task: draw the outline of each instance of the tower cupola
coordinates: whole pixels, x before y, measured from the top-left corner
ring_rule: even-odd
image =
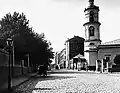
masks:
[[[85,28],[85,41],[87,45],[85,46],[87,46],[91,49],[93,46],[96,47],[101,43],[100,36],[100,27],[101,23],[99,21],[99,7],[94,4],[94,0],[88,0],[89,4],[87,8],[86,7],[84,11],[85,13],[85,17],[86,21],[83,25]]]
[[[94,0],[89,0],[89,2],[90,6],[94,5]]]

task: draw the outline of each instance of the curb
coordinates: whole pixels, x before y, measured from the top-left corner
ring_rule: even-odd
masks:
[[[11,91],[12,93],[14,89],[23,84],[30,80],[32,78],[36,76],[37,74],[34,75],[29,77],[29,78],[15,86],[13,86]],[[26,74],[25,76],[27,76]]]

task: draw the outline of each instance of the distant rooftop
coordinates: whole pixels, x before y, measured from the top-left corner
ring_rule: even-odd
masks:
[[[75,36],[71,38],[69,38],[64,42],[66,42],[70,41],[74,39],[78,39],[83,41],[86,40],[82,37],[77,36],[73,35]]]
[[[117,39],[115,40],[103,43],[100,44],[102,45],[115,45],[120,44],[120,39]]]

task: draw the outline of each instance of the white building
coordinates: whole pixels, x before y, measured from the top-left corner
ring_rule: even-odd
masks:
[[[115,59],[115,58],[120,55],[120,39],[111,41],[110,42],[102,43],[101,44],[100,35],[100,27],[101,23],[99,21],[99,7],[94,5],[94,0],[89,0],[89,6],[84,10],[85,14],[86,22],[83,26],[85,27],[85,57],[88,62],[89,67],[94,70],[99,68],[99,62],[96,61],[99,60],[100,60],[102,65],[101,64],[102,68],[102,72],[103,70],[103,69],[107,67],[108,68],[112,67],[113,63],[115,66],[115,61],[113,60],[118,60],[119,61],[118,57],[117,59]],[[106,62],[105,60],[106,58]],[[119,65],[119,62],[118,63]]]
[[[99,21],[99,7],[94,5],[94,0],[89,0],[89,5],[87,9],[86,7],[84,11],[85,13],[86,22],[83,26],[85,27],[85,56],[88,62],[88,65],[92,68],[96,67],[95,66],[95,63],[98,58],[98,51],[97,47],[101,44],[100,35],[100,27],[101,23]]]

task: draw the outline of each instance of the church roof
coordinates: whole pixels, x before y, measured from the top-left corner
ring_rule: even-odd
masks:
[[[103,43],[100,44],[102,45],[120,45],[120,39],[117,39],[115,40]]]

